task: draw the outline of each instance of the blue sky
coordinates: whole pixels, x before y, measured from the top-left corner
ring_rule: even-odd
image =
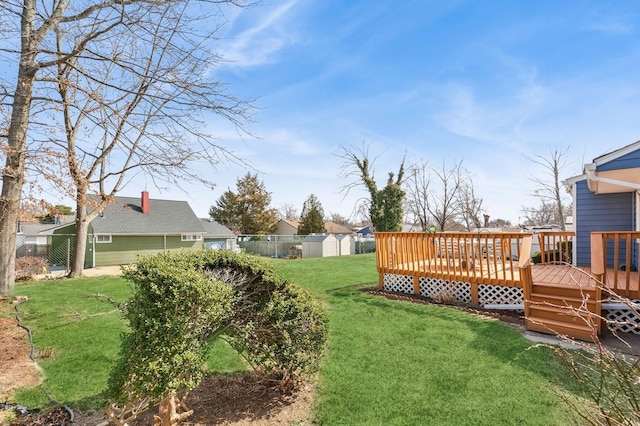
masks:
[[[341,146],[360,145],[364,140],[379,157],[374,167],[381,187],[389,171],[395,171],[405,153],[409,161],[426,160],[435,167],[461,160],[472,176],[476,192],[491,217],[518,221],[522,206],[537,206],[530,177],[542,173],[527,157],[570,146],[564,178],[581,173],[582,163],[640,139],[640,6],[636,1],[505,1],[266,0],[256,7],[230,14],[217,49],[229,61],[213,72],[228,85],[229,92],[246,99],[257,99],[252,131],[258,138],[241,137],[225,123],[212,118],[210,128],[226,146],[255,167],[253,171],[230,163],[203,172],[212,174],[218,186],[214,191],[185,183],[183,191],[160,191],[148,186],[152,198],[187,199],[199,216],[206,216],[210,206],[247,171],[256,172],[272,195],[273,208],[289,203],[301,211],[305,198],[315,193],[327,213],[351,214],[356,202],[367,193],[353,191],[346,197],[339,191],[345,182],[337,178],[341,165],[336,155]],[[145,184],[130,184],[120,195],[136,196]]]

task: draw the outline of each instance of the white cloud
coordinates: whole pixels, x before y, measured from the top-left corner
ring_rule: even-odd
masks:
[[[594,31],[612,35],[624,35],[631,34],[636,30],[632,23],[626,21],[625,17],[609,15],[610,16],[599,16],[591,22],[587,23],[586,29],[590,31]]]
[[[292,0],[276,8],[265,15],[261,15],[258,21],[249,28],[235,35],[231,35],[229,41],[222,49],[221,56],[229,61],[226,65],[230,67],[248,67],[271,62],[275,54],[285,47],[294,43],[296,39],[293,34],[280,28],[290,10],[297,4],[299,0]],[[261,11],[265,8],[259,7],[254,10]],[[247,14],[255,9],[250,9]],[[239,17],[234,21],[239,22]]]

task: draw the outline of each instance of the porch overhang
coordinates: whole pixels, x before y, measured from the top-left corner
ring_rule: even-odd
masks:
[[[584,171],[587,178],[587,184],[590,191],[596,194],[618,193],[640,191],[640,167],[601,171],[597,171],[595,163],[585,164]]]

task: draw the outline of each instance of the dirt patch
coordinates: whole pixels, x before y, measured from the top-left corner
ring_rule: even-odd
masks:
[[[312,425],[310,414],[316,388],[310,384],[292,394],[284,392],[264,377],[254,373],[249,372],[220,377],[207,378],[188,395],[186,405],[195,412],[182,426],[205,426],[216,425],[233,426]],[[105,413],[75,413],[75,425],[97,425],[107,421]],[[136,420],[128,423],[132,426],[151,426],[156,409],[140,414]],[[20,426],[33,426],[37,423],[21,423]]]
[[[26,330],[19,327],[15,315],[15,306],[21,299],[11,301],[0,298],[0,402],[11,401],[15,388],[26,387],[37,387],[41,382],[42,378],[41,373],[36,363],[31,360],[31,348]],[[6,410],[0,410],[0,425],[6,417]]]
[[[6,300],[0,300],[2,313],[0,316],[0,367],[0,401],[7,401],[11,399],[14,390],[19,387],[35,387],[41,383],[41,373],[36,363],[31,360],[31,349],[28,339],[28,335],[25,329],[19,327],[15,315],[14,307],[17,302],[10,302]]]

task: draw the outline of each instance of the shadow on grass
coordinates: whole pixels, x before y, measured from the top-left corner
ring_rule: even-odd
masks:
[[[468,330],[473,330],[473,338],[467,342],[467,346],[474,351],[481,351],[501,362],[510,364],[542,377],[547,381],[573,394],[584,396],[583,387],[569,374],[552,348],[529,341],[522,335],[522,331],[513,325],[477,311],[473,312],[464,307],[440,304],[423,297],[416,297],[409,295],[395,299],[370,293],[378,290],[378,283],[362,283],[333,289],[326,292],[329,297],[329,304],[346,302],[366,306],[371,309],[390,310],[412,316],[421,317],[431,315],[450,324],[457,324]]]

